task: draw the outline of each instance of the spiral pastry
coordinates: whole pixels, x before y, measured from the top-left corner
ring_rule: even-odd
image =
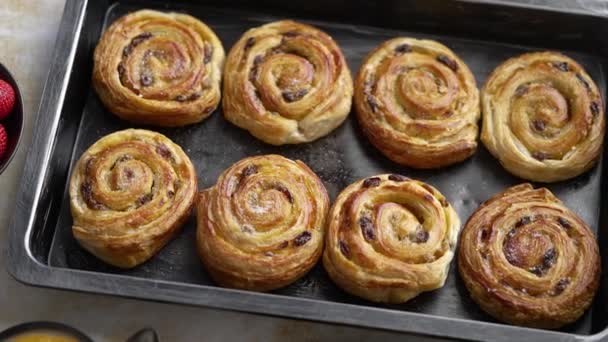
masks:
[[[599,157],[602,147],[605,128],[603,103],[597,86],[583,68],[573,60],[561,54],[552,52],[539,52],[526,54],[507,60],[493,71],[482,91],[483,123],[481,139],[490,152],[497,158],[508,172],[525,179],[541,182],[553,182],[572,178],[591,168]]]
[[[84,153],[76,164],[70,180],[69,190],[71,209],[73,220],[73,233],[80,245],[106,263],[123,268],[131,268],[144,262],[161,249],[177,232],[190,215],[197,191],[197,182],[195,170],[190,160],[180,147],[163,135],[145,130],[128,129],[105,136],[94,144]]]
[[[219,104],[221,75],[225,56],[221,43],[212,30],[200,21],[188,15],[173,13],[165,13],[149,10],[141,10],[127,15],[114,22],[103,35],[95,50],[94,59],[93,84],[101,100],[108,109],[121,118],[140,124],[148,124],[162,126],[181,126],[201,121],[212,113]]]
[[[459,217],[443,195],[430,185],[400,175],[393,174],[374,176],[351,184],[339,195],[330,212],[323,263],[331,279],[348,293],[376,302],[401,303],[408,301],[422,292],[434,290],[444,285],[454,253],[460,227]]]
[[[385,42],[370,53],[361,66],[355,84],[355,104],[358,120],[363,131],[371,143],[387,157],[397,163],[416,168],[436,168],[462,161],[472,155],[477,147],[479,108],[479,97],[474,76],[464,62],[448,48],[435,41],[406,38],[396,38]]]
[[[322,181],[302,161],[293,161],[277,155],[263,155],[244,159],[231,166],[220,176],[215,186],[200,193],[197,211],[197,247],[204,265],[214,280],[223,286],[260,291],[267,291],[286,286],[299,278],[312,268],[322,254],[325,220],[329,205],[328,195]]]
[[[247,31],[229,52],[224,77],[224,89],[223,108],[226,119],[238,126],[247,130],[258,139],[273,145],[294,144],[312,141],[328,134],[344,121],[351,109],[352,85],[351,75],[341,51],[331,37],[316,28],[291,21],[277,21]]]
[[[458,261],[461,276],[473,299],[488,313],[499,320],[514,324],[542,328],[557,328],[577,320],[589,306],[599,285],[600,265],[598,246],[593,234],[587,225],[548,190],[544,188],[535,189],[529,184],[521,184],[496,195],[478,208],[468,221],[462,233]]]

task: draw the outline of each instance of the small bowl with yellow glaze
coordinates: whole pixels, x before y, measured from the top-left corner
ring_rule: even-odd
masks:
[[[4,331],[0,332],[0,341],[13,342],[93,342],[93,340],[81,332],[74,328],[60,323],[52,322],[29,322],[12,327]]]

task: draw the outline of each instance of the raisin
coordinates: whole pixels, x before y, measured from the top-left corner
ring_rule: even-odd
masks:
[[[585,80],[585,78],[579,73],[577,73],[576,76],[579,81],[583,84],[587,91],[591,91],[589,83]]]
[[[133,170],[129,169],[125,169],[124,173],[126,178],[130,180],[134,177],[134,173]]]
[[[598,103],[596,102],[592,102],[590,106],[590,109],[593,115],[596,116],[598,115],[600,111],[600,107]]]
[[[127,154],[122,156],[117,159],[117,162],[123,162],[129,160],[133,159],[132,158],[132,156]]]
[[[189,99],[191,101],[195,100],[202,96],[202,93],[198,91],[193,93],[189,96],[188,100]]]
[[[294,242],[295,246],[301,246],[305,244],[309,241],[311,240],[312,236],[310,232],[306,231],[304,231],[294,239]]]
[[[540,132],[544,131],[545,129],[545,122],[542,120],[534,120],[533,119],[532,124],[534,128],[534,129]]]
[[[242,176],[244,177],[247,177],[258,172],[257,167],[256,165],[248,165],[247,168],[246,166],[242,172]]]
[[[443,207],[448,207],[449,205],[449,203],[446,198],[443,197],[439,199],[440,202]]]
[[[517,265],[518,264],[518,260],[515,254],[516,252],[511,244],[507,244],[504,249],[505,258],[506,258],[509,263],[513,265]]]
[[[95,158],[91,158],[87,160],[85,164],[85,172],[87,175],[91,173],[93,165]]]
[[[123,50],[123,57],[127,57],[132,51],[135,47],[143,42],[148,39],[152,37],[152,33],[148,32],[143,32],[145,33],[140,34],[133,38],[129,44]]]
[[[143,73],[140,78],[140,82],[142,86],[147,87],[153,84],[154,82],[154,78],[151,74],[147,73]]]
[[[423,243],[427,242],[429,237],[429,233],[420,226],[419,226],[411,239],[413,242],[418,243]]]
[[[92,191],[92,185],[91,181],[87,180],[82,184],[81,189],[81,193],[84,199],[88,206],[89,207],[98,210],[104,210],[108,208],[104,205],[98,202],[93,198]]]
[[[293,102],[299,100],[303,97],[309,92],[305,89],[301,89],[294,92],[288,91],[283,92],[282,95],[283,99],[287,102]]]
[[[543,270],[541,266],[535,266],[531,268],[528,271],[534,274],[539,277],[542,276],[543,272]]]
[[[372,75],[367,79],[365,80],[364,85],[364,90],[366,94],[369,94],[373,86],[374,82],[374,76]]]
[[[249,74],[249,80],[250,82],[254,82],[258,75],[259,67],[263,60],[263,56],[262,55],[258,55],[254,58],[252,67]]]
[[[296,37],[296,36],[300,35],[300,33],[296,31],[286,31],[288,32],[284,32],[282,35],[286,37]]]
[[[154,196],[150,193],[147,194],[142,196],[136,200],[136,206],[139,207],[151,201],[153,197]]]
[[[408,44],[401,44],[396,47],[395,47],[394,51],[399,54],[408,53],[412,51],[412,47]]]
[[[339,241],[339,246],[341,253],[347,257],[351,256],[350,255],[350,251],[347,244],[345,242],[341,241]]]
[[[516,229],[511,229],[507,234],[507,238],[509,239],[513,237],[515,235],[516,231]]]
[[[553,66],[554,67],[561,71],[566,72],[570,71],[569,70],[569,67],[567,62],[556,62],[552,64]]]
[[[208,44],[205,44],[204,47],[204,58],[203,60],[204,64],[210,63],[213,52],[213,48]]]
[[[544,269],[548,269],[553,265],[555,260],[557,256],[557,254],[554,248],[549,248],[551,249],[547,250],[543,256],[543,262],[542,266]]]
[[[530,216],[523,216],[515,225],[515,227],[518,228],[522,226],[526,225],[532,222],[532,220]]]
[[[169,198],[173,198],[175,196],[175,192],[171,190],[170,189],[167,193],[167,195]]]
[[[363,183],[363,187],[367,188],[370,187],[376,187],[380,185],[380,181],[381,181],[379,177],[370,177],[372,178],[367,178]]]
[[[489,237],[489,233],[490,234],[488,229],[482,229],[481,232],[481,239],[482,241],[486,241]]]
[[[520,97],[526,93],[528,91],[529,87],[526,85],[521,85],[517,87],[515,91],[515,96]]]
[[[364,216],[360,218],[359,223],[360,226],[362,230],[362,232],[366,240],[374,240],[375,238],[375,233],[373,228],[373,224],[372,220],[368,217]]]
[[[289,202],[293,204],[293,199],[292,195],[288,189],[282,184],[276,184],[276,189],[285,195]]]
[[[389,180],[397,182],[401,182],[409,180],[409,178],[405,176],[397,174],[392,174],[388,176],[388,178]]]
[[[121,63],[120,63],[117,68],[117,71],[119,75],[120,80],[121,79],[123,78],[126,71],[126,70],[123,64]]]
[[[175,100],[179,102],[193,101],[201,97],[202,96],[202,92],[201,94],[200,90],[189,95],[179,95],[175,97]]]
[[[375,113],[379,107],[379,105],[375,98],[371,95],[368,94],[366,98],[371,110]]]
[[[252,225],[246,224],[241,227],[241,231],[245,232],[246,233],[251,234],[253,231],[252,227],[250,226]]]
[[[165,159],[169,159],[172,158],[172,154],[168,147],[167,146],[163,144],[160,144],[156,146],[156,151],[159,155]]]
[[[438,55],[436,59],[441,63],[445,65],[449,68],[454,71],[457,71],[458,69],[458,65],[455,60],[452,59],[445,55],[441,54],[439,55]]]
[[[570,283],[570,280],[566,278],[562,278],[564,279],[559,280],[554,289],[553,294],[554,295],[558,295],[562,293],[567,287]]]
[[[289,243],[288,241],[283,241],[278,247],[279,249],[283,249],[287,247],[288,247]]]
[[[91,182],[87,180],[81,185],[81,193],[85,201],[85,202],[90,203],[92,200],[92,186]]]
[[[144,33],[137,35],[139,36],[134,37],[132,41],[130,42],[133,44],[138,45],[144,41],[152,37],[152,33],[150,32],[144,32]]]
[[[561,217],[560,216],[557,220],[560,225],[564,228],[567,229],[571,229],[572,227],[571,223],[566,219]]]
[[[543,152],[539,151],[532,153],[532,157],[540,161],[547,159],[547,154]]]
[[[255,38],[253,37],[249,37],[246,41],[244,48],[246,50],[252,47],[255,43]]]

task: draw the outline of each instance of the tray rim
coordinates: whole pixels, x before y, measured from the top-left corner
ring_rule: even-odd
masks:
[[[9,242],[6,263],[7,271],[18,281],[29,285],[155,301],[230,310],[329,323],[348,325],[444,338],[505,341],[528,339],[536,341],[608,341],[608,328],[591,335],[528,328],[497,323],[445,317],[383,308],[266,293],[262,293],[211,286],[70,269],[50,267],[36,260],[28,244],[39,207],[39,201],[54,145],[71,72],[89,0],[66,0],[49,70],[43,90],[33,131],[33,139],[27,151],[26,161],[18,192],[14,213],[9,224]],[[544,11],[568,13],[588,16],[607,17],[597,13],[531,4],[514,3],[503,0],[451,0],[458,2],[528,8]],[[491,328],[492,336],[485,332],[487,328]],[[145,293],[139,290],[146,287]],[[65,278],[70,280],[66,285]]]

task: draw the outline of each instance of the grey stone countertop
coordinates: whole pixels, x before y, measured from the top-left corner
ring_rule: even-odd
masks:
[[[391,341],[403,340],[404,336],[396,333],[317,323],[192,307],[157,303],[105,296],[30,287],[17,282],[6,271],[6,245],[2,243],[0,261],[0,330],[22,322],[40,320],[51,320],[67,323],[87,333],[97,341],[123,341],[131,334],[142,327],[154,327],[164,341],[229,341],[233,340],[254,341],[362,341],[374,340]],[[65,0],[1,0],[0,5],[0,60],[14,75],[19,85],[24,99],[25,123],[24,133],[18,153],[8,169],[0,177],[0,241],[6,241],[8,225],[24,164],[26,150],[31,140],[32,129],[50,62],[51,54]],[[552,5],[567,4],[605,13],[608,5],[603,1],[556,1]],[[527,0],[536,4],[545,4],[546,1]]]

